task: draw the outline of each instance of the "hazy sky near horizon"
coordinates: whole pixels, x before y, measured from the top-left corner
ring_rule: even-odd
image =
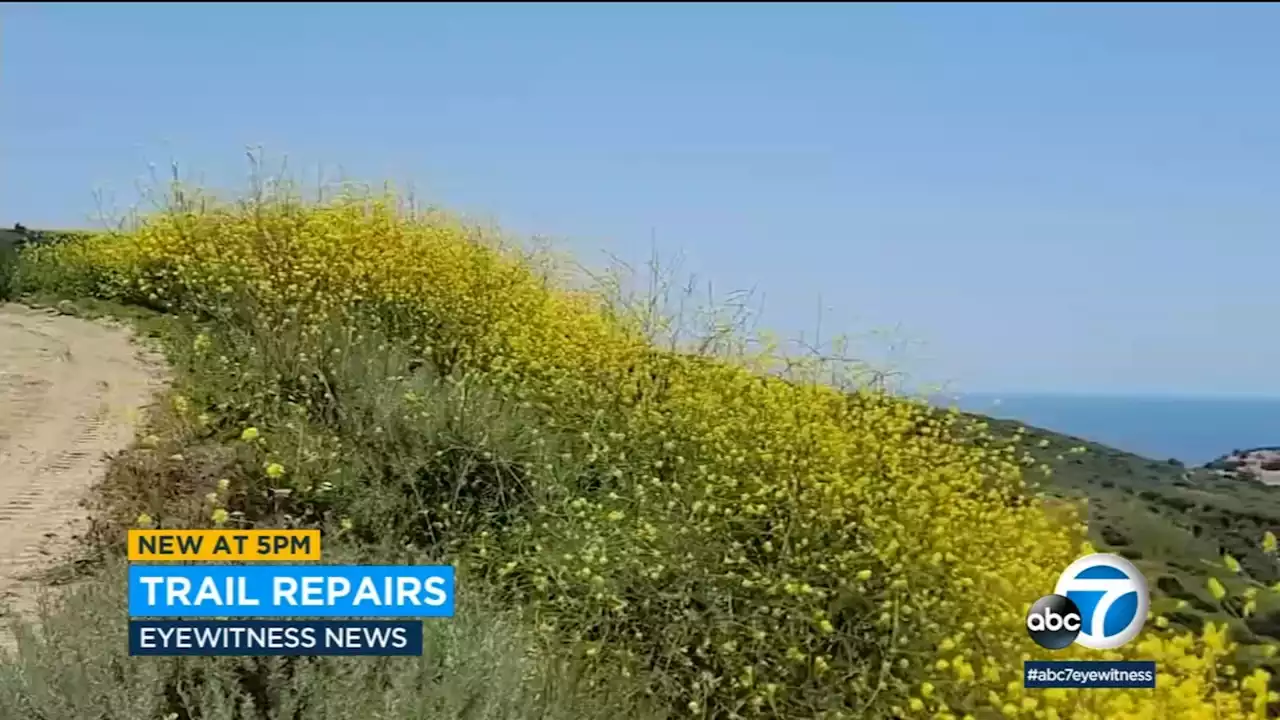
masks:
[[[563,237],[587,264],[601,264],[605,251],[636,261],[656,249],[720,291],[756,288],[764,325],[791,334],[814,331],[822,299],[824,333],[887,330],[910,344],[890,359],[918,380],[970,391],[1280,395],[1280,281],[1280,42],[1280,7],[1273,5],[786,5],[54,4],[5,3],[0,9],[0,224],[84,225],[95,211],[94,190],[104,190],[110,207],[128,207],[150,161],[164,167],[172,157],[213,185],[243,185],[246,145],[260,145],[302,175],[340,166],[352,179],[413,183],[419,194],[459,210],[494,218],[514,232]]]

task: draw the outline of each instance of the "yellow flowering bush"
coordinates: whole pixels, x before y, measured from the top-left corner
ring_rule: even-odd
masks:
[[[1155,691],[1030,691],[1022,689],[1022,660],[1042,653],[1023,628],[1026,609],[1086,547],[1078,508],[1027,498],[1019,449],[958,416],[868,389],[847,393],[822,384],[782,380],[771,354],[715,359],[659,350],[649,343],[636,319],[548,278],[524,254],[442,214],[408,215],[390,198],[348,194],[326,204],[306,205],[286,197],[246,204],[191,203],[145,219],[137,228],[27,251],[25,278],[43,289],[85,294],[235,322],[238,317],[313,332],[332,320],[410,342],[444,371],[472,372],[547,417],[548,426],[573,440],[563,450],[579,470],[556,497],[467,543],[467,561],[501,575],[536,620],[578,644],[587,657],[652,674],[654,690],[686,713],[714,717],[1266,718],[1267,676],[1231,677],[1233,644],[1218,626],[1195,636],[1151,625],[1140,641],[1113,653],[1080,653],[1077,657],[1154,659],[1161,674]],[[285,466],[271,464],[265,474],[282,477]],[[253,443],[259,431],[251,426],[240,438]]]

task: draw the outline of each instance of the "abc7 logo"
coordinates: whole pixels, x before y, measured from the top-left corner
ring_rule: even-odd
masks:
[[[1075,642],[1080,633],[1082,620],[1078,607],[1069,597],[1053,594],[1040,598],[1032,607],[1026,619],[1027,630],[1032,639],[1042,647],[1054,650],[1066,648]]]
[[[1042,597],[1031,607],[1026,619],[1027,632],[1040,647],[1056,650],[1077,644],[1093,649],[1115,649],[1135,639],[1145,623],[1149,602],[1146,580],[1133,564],[1119,556],[1110,554],[1094,554],[1076,561],[1063,572],[1053,594]]]

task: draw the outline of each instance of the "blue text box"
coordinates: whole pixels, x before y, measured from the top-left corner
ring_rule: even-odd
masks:
[[[1025,661],[1024,666],[1024,688],[1156,688],[1156,667],[1154,661],[1122,661],[1118,662],[1096,661]]]
[[[264,566],[202,565],[198,566],[132,565],[129,569],[129,616],[134,617],[450,617],[454,616],[454,569],[449,566],[330,565]]]
[[[129,655],[134,656],[305,656],[328,655],[371,656],[421,656],[423,648],[423,629],[421,621],[323,621],[245,620],[214,621],[200,620],[131,620],[129,630]]]

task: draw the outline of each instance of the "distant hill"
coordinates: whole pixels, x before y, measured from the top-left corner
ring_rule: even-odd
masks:
[[[1007,437],[1023,426],[1030,454],[1053,470],[1049,477],[1031,468],[1026,474],[1036,490],[1053,496],[1088,499],[1090,539],[1099,550],[1124,555],[1140,567],[1157,597],[1186,600],[1187,608],[1170,616],[1176,623],[1198,629],[1206,619],[1219,617],[1220,611],[1205,588],[1206,576],[1223,568],[1222,553],[1233,555],[1251,576],[1270,585],[1280,581],[1280,568],[1275,558],[1262,553],[1260,541],[1268,529],[1280,536],[1280,487],[1264,484],[1247,473],[1248,462],[1233,467],[1236,452],[1204,467],[1189,468],[1174,460],[1156,460],[1018,422],[970,414],[990,424],[996,433]],[[1249,623],[1252,632],[1280,639],[1280,609],[1257,617]],[[1262,461],[1260,452],[1270,453],[1274,448],[1261,448],[1248,457]]]
[[[85,230],[68,230],[34,229],[24,227],[20,223],[12,227],[0,229],[0,249],[15,247],[30,243],[49,242],[65,239],[90,232]]]
[[[27,241],[28,237],[26,233],[17,231],[13,229],[0,229],[0,248],[7,248],[16,246],[22,244]]]

